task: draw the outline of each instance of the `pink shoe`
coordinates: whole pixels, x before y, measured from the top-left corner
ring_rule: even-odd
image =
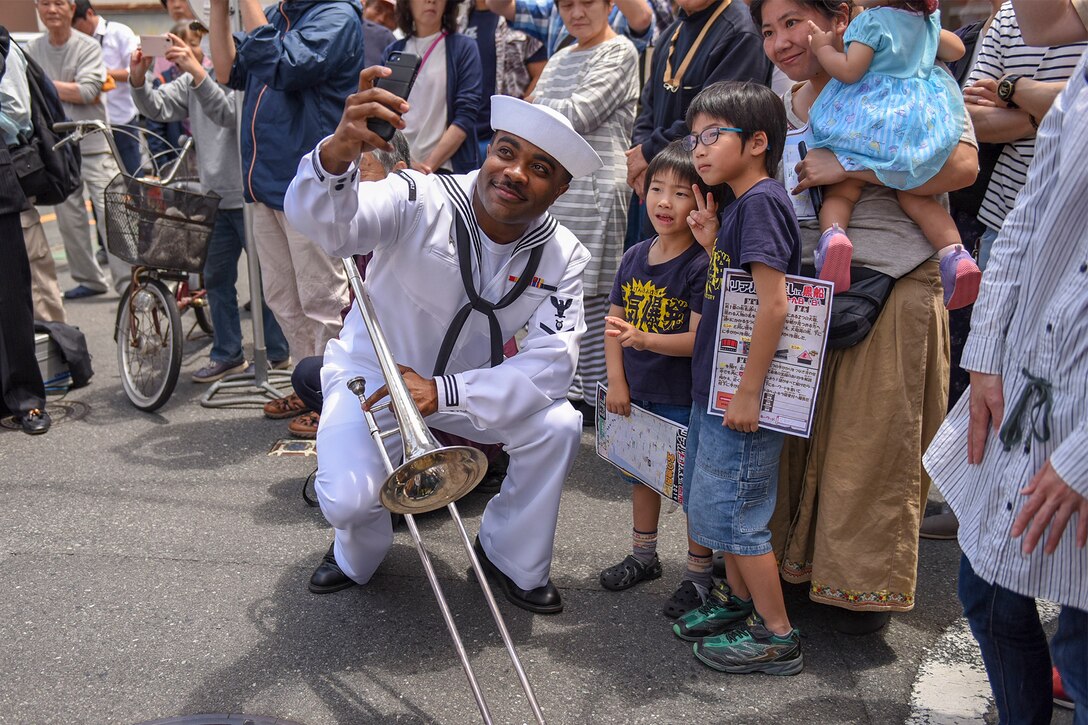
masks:
[[[960,245],[956,245],[957,249],[940,260],[940,271],[942,283],[944,287],[944,300],[947,310],[955,310],[972,304],[977,298],[980,286],[982,273],[969,253]]]
[[[850,287],[850,270],[853,246],[843,230],[836,224],[834,224],[821,235],[815,254],[815,262],[818,278],[825,281],[834,282],[836,293],[847,291]]]

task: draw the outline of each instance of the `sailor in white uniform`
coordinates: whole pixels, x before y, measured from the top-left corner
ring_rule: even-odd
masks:
[[[362,72],[360,91],[349,98],[338,130],[303,159],[285,200],[289,223],[335,258],[374,252],[367,270],[367,288],[396,362],[411,369],[403,377],[428,426],[483,443],[502,443],[510,457],[507,479],[485,509],[476,546],[488,571],[515,605],[541,614],[562,611],[562,600],[549,575],[561,490],[580,446],[581,417],[566,400],[585,326],[581,277],[590,253],[546,211],[573,178],[598,170],[602,161],[561,115],[507,96],[492,98],[493,138],[481,170],[465,175],[425,175],[406,170],[378,182],[358,182],[359,153],[388,145],[366,127],[367,118],[381,118],[400,128],[404,124],[390,108],[406,109],[404,101],[370,84],[388,70],[377,67]],[[352,307],[339,338],[327,344],[322,372],[323,406],[318,435],[317,492],[323,514],[336,531],[334,544],[311,578],[310,590],[322,593],[368,582],[392,544],[391,518],[378,499],[386,473],[348,380],[362,375],[373,392],[383,380],[357,306]],[[516,356],[503,359],[502,344],[525,326],[528,331]],[[390,456],[400,456],[399,436],[386,439]],[[383,428],[394,423],[388,410],[377,414]]]

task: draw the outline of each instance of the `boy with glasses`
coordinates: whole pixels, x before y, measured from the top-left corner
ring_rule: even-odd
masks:
[[[776,500],[778,465],[784,435],[759,426],[761,391],[785,324],[788,305],[785,276],[800,272],[800,231],[787,191],[774,177],[782,155],[787,123],[781,100],[768,88],[755,83],[721,82],[704,89],[691,103],[685,120],[694,133],[685,138],[697,171],[706,185],[728,184],[737,200],[724,210],[719,224],[713,199],[696,194],[697,208],[687,217],[693,233],[711,258],[702,308],[707,321],[697,328],[692,360],[692,399],[684,482],[684,506],[689,518],[689,535],[696,544],[725,553],[726,580],[716,586],[704,605],[680,618],[673,626],[675,635],[694,643],[694,656],[712,668],[731,673],[797,674],[804,668],[799,636],[787,617],[769,526]],[[742,269],[753,277],[758,303],[747,359],[738,386],[722,419],[707,413],[717,340],[718,309],[724,270]]]

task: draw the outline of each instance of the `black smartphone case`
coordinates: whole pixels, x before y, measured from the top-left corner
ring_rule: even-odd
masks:
[[[384,64],[393,71],[392,75],[377,79],[374,86],[387,90],[401,98],[407,100],[417,76],[421,62],[419,56],[410,53],[393,51]],[[371,118],[367,122],[368,128],[386,141],[391,140],[396,130],[392,125],[383,120]]]

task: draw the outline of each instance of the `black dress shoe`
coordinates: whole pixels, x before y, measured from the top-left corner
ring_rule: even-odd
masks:
[[[583,427],[595,427],[596,423],[596,409],[583,400],[570,400],[572,405],[583,417]]]
[[[30,435],[38,435],[46,433],[49,429],[51,425],[51,419],[48,413],[38,409],[33,409],[20,418],[15,419],[20,424],[24,432]]]
[[[308,587],[311,592],[318,594],[327,594],[355,586],[356,582],[348,577],[341,569],[337,563],[334,554],[334,544],[331,544],[328,551],[311,576]]]
[[[474,549],[482,567],[491,582],[500,586],[504,593],[507,600],[516,606],[535,613],[544,614],[556,614],[562,611],[563,605],[559,591],[550,580],[544,585],[531,590],[521,589],[489,560],[477,536],[474,545]]]

